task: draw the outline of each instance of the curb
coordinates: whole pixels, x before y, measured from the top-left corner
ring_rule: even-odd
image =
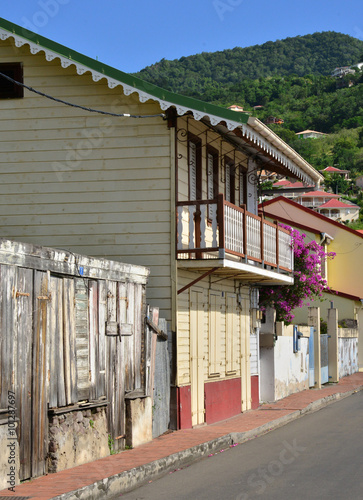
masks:
[[[233,432],[226,435],[198,445],[146,464],[103,479],[79,489],[53,497],[53,500],[86,500],[111,499],[118,495],[130,491],[136,487],[141,486],[148,481],[156,479],[169,472],[190,464],[201,458],[205,457],[212,453],[235,444],[240,444],[253,439],[285,425],[309,413],[313,413],[341,399],[363,390],[363,385],[353,390],[347,392],[330,395],[310,403],[307,407],[276,419],[254,429],[244,432]]]

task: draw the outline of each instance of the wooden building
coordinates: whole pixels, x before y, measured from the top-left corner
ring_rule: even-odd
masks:
[[[18,438],[19,479],[24,480],[94,460],[115,451],[124,449],[126,443],[141,437],[133,435],[132,425],[126,428],[127,400],[136,397],[145,400],[140,403],[144,409],[145,425],[151,438],[151,393],[150,388],[151,338],[145,327],[146,307],[145,290],[149,271],[144,267],[82,256],[75,253],[0,239],[0,429],[0,449],[6,440],[6,432],[9,420],[9,394],[13,394]],[[0,470],[6,470],[6,453],[1,453]]]
[[[257,172],[264,169],[318,186],[323,177],[267,127],[256,118],[169,92],[82,55],[2,19],[0,25],[0,72],[9,76],[7,88],[15,93],[0,101],[0,143],[1,234],[9,238],[64,248],[76,252],[144,265],[151,269],[146,298],[151,305],[160,306],[160,314],[167,319],[173,343],[172,385],[174,389],[171,406],[174,426],[187,427],[228,417],[251,407],[251,398],[258,404],[258,373],[254,374],[251,394],[250,338],[255,342],[259,322],[256,288],[266,283],[291,283],[292,259],[289,234],[272,223],[265,222],[257,210]],[[20,86],[13,80],[26,84],[21,97],[14,92]],[[101,115],[86,108],[114,114]]]

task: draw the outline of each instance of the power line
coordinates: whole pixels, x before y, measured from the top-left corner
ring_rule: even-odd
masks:
[[[138,119],[143,118],[147,118],[162,117],[164,120],[167,116],[163,113],[151,115],[133,115],[125,113],[121,114],[113,113],[86,107],[65,101],[61,99],[54,97],[39,91],[23,83],[16,80],[5,74],[0,72],[0,76],[6,79],[14,84],[22,87],[38,95],[68,106],[81,109],[90,112],[106,115],[117,117],[121,117],[136,118]]]

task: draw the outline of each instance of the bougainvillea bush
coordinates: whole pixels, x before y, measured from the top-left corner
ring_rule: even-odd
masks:
[[[294,317],[292,310],[305,305],[309,305],[312,300],[321,299],[323,291],[330,291],[326,281],[323,275],[326,260],[334,258],[335,252],[325,252],[323,247],[314,241],[305,242],[306,235],[288,226],[280,225],[291,232],[294,260],[294,284],[289,286],[287,285],[264,287],[260,289],[260,308],[263,312],[268,306],[273,307],[276,311],[276,321],[283,321],[287,324],[291,323]]]

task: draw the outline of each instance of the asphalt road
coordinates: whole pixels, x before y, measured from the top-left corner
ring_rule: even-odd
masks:
[[[312,414],[303,417],[285,426],[258,438],[198,461],[182,470],[176,471],[117,498],[124,500],[249,500],[253,499],[284,500],[342,500],[363,500],[363,390]]]

